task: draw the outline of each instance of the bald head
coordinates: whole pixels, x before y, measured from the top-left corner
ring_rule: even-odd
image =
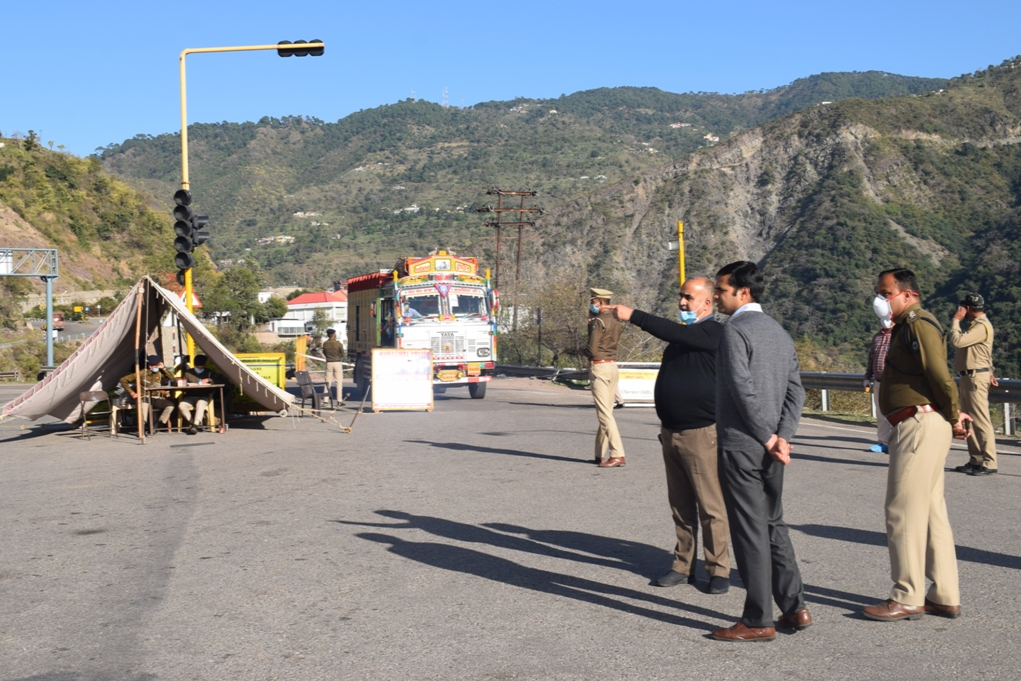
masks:
[[[714,284],[709,278],[700,276],[687,279],[681,287],[679,310],[695,312],[699,320],[707,316],[712,314],[712,300]]]

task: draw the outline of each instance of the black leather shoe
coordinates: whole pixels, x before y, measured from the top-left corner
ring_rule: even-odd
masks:
[[[663,575],[655,581],[655,585],[662,587],[672,587],[682,583],[695,584],[695,578],[694,574],[688,575],[683,574],[671,569],[670,571]]]
[[[993,468],[989,468],[985,466],[980,466],[968,471],[968,475],[975,476],[983,476],[992,475],[998,473],[998,469]]]
[[[728,578],[720,576],[715,576],[710,578],[708,592],[711,594],[723,594],[728,592],[730,587]]]
[[[970,461],[962,465],[958,466],[953,469],[954,471],[969,474],[977,467],[973,465]]]

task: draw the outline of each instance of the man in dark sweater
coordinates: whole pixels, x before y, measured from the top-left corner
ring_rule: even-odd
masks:
[[[790,440],[797,430],[804,401],[797,356],[792,339],[777,322],[763,312],[759,302],[764,289],[763,276],[754,263],[743,261],[724,266],[717,274],[715,297],[719,312],[731,316],[723,331],[717,356],[717,390],[716,405],[720,472],[738,570],[747,591],[743,614],[738,624],[712,632],[714,639],[729,641],[751,641],[772,640],[775,635],[771,594],[781,611],[779,625],[801,630],[813,623],[805,604],[803,583],[783,515],[782,496],[784,467],[790,462]]]
[[[696,584],[695,561],[699,522],[702,528],[706,570],[710,578],[709,593],[722,594],[729,590],[728,532],[726,511],[718,474],[715,406],[716,394],[716,353],[723,326],[713,318],[712,282],[704,276],[686,280],[681,289],[679,307],[682,324],[621,305],[614,306],[614,314],[620,321],[627,321],[669,344],[665,350],[655,386],[655,407],[662,426],[660,436],[666,470],[668,494],[677,536],[672,569],[656,581],[657,586],[670,587],[684,582]]]

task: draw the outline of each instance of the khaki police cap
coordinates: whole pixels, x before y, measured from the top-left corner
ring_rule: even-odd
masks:
[[[597,288],[590,288],[591,297],[594,298],[604,299],[608,300],[612,298],[613,294],[611,291],[605,289]]]

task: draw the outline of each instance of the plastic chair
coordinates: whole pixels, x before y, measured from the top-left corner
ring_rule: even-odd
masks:
[[[311,399],[313,410],[317,412],[322,410],[322,401],[323,395],[315,390],[315,386],[308,371],[295,371],[295,377],[301,391],[301,409],[305,408],[306,399]]]

